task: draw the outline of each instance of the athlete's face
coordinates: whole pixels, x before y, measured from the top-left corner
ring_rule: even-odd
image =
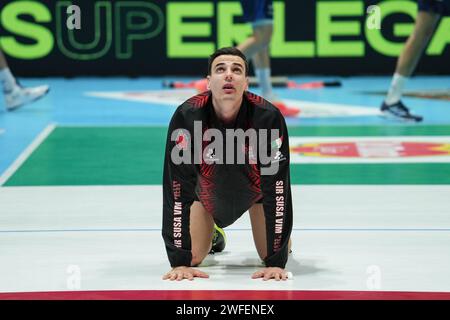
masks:
[[[233,55],[221,55],[214,59],[211,68],[211,74],[207,76],[208,82],[208,89],[210,89],[215,100],[219,101],[232,100],[239,101],[242,99],[244,91],[248,88],[248,77],[246,76],[245,63],[241,57]]]

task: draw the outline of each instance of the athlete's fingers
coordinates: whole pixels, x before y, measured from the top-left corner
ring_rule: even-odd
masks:
[[[163,278],[165,280],[173,280],[173,276],[175,276],[171,273],[166,274]]]
[[[209,278],[209,275],[199,270],[195,270],[194,275],[194,276],[202,278]]]
[[[162,277],[164,281],[165,280],[170,279],[168,280],[175,281],[173,280],[180,281],[184,279],[193,280],[194,280],[195,277],[205,278],[209,278],[209,275],[201,271],[194,269],[189,268],[187,269],[173,270],[169,272]]]
[[[262,270],[257,271],[252,275],[252,279],[263,278],[264,282],[271,279],[275,279],[277,281],[283,280],[287,280],[288,279],[288,275],[284,269],[276,267],[268,267],[270,268],[265,268]]]
[[[172,281],[176,280],[177,276],[177,274],[176,273],[172,273],[170,277],[171,282]]]
[[[266,272],[265,272],[264,276],[263,281],[267,281],[271,279],[273,276],[273,272],[269,271],[268,271]]]
[[[183,275],[183,279],[185,279],[192,280],[193,278],[193,276],[191,272],[184,272]]]
[[[262,271],[258,271],[254,273],[253,272],[252,279],[254,279],[261,278],[264,274],[264,272]]]
[[[179,272],[178,274],[177,272],[177,276],[176,280],[179,281],[183,280],[183,272]]]
[[[173,275],[173,270],[168,272],[163,276],[163,278],[161,279],[165,280],[169,279],[174,280],[172,279]]]

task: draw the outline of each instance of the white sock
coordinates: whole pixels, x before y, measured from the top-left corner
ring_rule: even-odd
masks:
[[[15,79],[10,70],[7,66],[6,68],[0,69],[0,80],[2,84],[3,88],[3,91],[8,92],[12,90],[17,84]]]
[[[392,104],[396,103],[400,100],[402,96],[403,90],[405,84],[408,79],[408,77],[403,76],[399,73],[395,73],[392,79],[392,81],[388,92],[385,101],[386,104]]]
[[[255,73],[258,79],[262,94],[263,97],[268,100],[272,100],[273,96],[272,86],[271,81],[271,72],[270,68],[263,68],[261,69],[255,69]]]

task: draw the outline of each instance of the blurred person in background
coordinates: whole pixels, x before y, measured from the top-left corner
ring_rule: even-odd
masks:
[[[5,57],[2,51],[0,49],[0,79],[3,91],[5,106],[7,111],[12,111],[26,104],[34,101],[46,95],[49,90],[49,86],[47,85],[26,88],[21,86],[16,79],[9,68]]]
[[[397,61],[396,68],[387,95],[380,108],[384,115],[395,118],[407,121],[418,122],[423,121],[423,116],[412,114],[408,108],[403,104],[401,100],[404,88],[406,83],[413,73],[423,53],[434,33],[437,25],[441,17],[450,15],[450,0],[418,0],[418,12],[413,31],[407,40],[402,52]]]

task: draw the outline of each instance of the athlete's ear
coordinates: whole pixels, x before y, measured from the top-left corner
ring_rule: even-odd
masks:
[[[246,86],[245,90],[248,91],[249,89],[249,78],[247,75],[246,80]]]
[[[210,77],[212,76],[208,75],[206,79],[207,79],[207,90],[210,90]]]

